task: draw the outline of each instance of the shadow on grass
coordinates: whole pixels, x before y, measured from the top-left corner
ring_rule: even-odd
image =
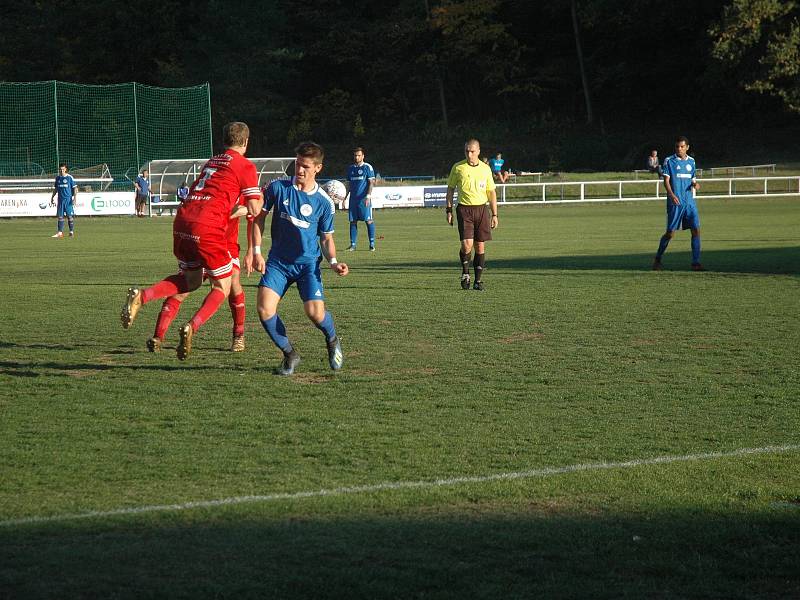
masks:
[[[636,254],[499,258],[492,257],[491,245],[487,252],[487,267],[496,270],[608,270],[651,271],[655,248],[652,254]],[[703,250],[701,259],[708,272],[727,273],[800,274],[800,247],[776,247],[770,248],[732,250]],[[664,270],[689,271],[691,259],[688,237],[674,240],[663,258]],[[450,270],[459,268],[457,260],[422,261],[411,263],[395,263],[394,268],[441,268]],[[370,270],[365,265],[364,270]]]
[[[465,515],[349,518],[300,516],[294,518],[203,523],[191,518],[180,524],[162,516],[163,526],[137,521],[104,525],[77,523],[0,528],[0,585],[6,598],[395,598],[424,597],[447,598],[787,598],[800,596],[800,511],[796,508],[755,515],[690,512],[642,516],[608,515],[563,515],[547,506],[531,506],[523,515],[477,514],[474,509]]]
[[[0,341],[0,349],[4,348],[29,349],[62,350],[75,350],[79,348],[99,348],[99,343],[81,343],[75,342],[67,344],[55,343],[20,343],[4,341]],[[106,354],[120,354],[125,355],[134,353],[132,346],[130,349],[124,348],[113,349],[105,351]]]
[[[90,374],[96,372],[118,370],[132,370],[130,369],[153,371],[185,371],[193,369],[200,369],[204,371],[215,370],[222,372],[228,371],[229,367],[219,366],[221,367],[210,366],[206,364],[198,365],[179,363],[171,365],[167,364],[133,364],[77,363],[46,361],[36,362],[0,361],[0,374],[12,377],[65,376],[69,376],[79,373]]]

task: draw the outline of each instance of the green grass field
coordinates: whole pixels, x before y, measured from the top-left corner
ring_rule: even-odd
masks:
[[[348,254],[346,216],[337,215],[339,257],[352,267],[346,279],[325,272],[326,293],[345,352],[345,368],[336,376],[328,369],[323,337],[305,318],[295,289],[287,293],[280,312],[304,361],[291,379],[272,374],[281,357],[255,319],[253,277],[248,283],[247,352],[229,353],[231,318],[226,306],[197,334],[189,361],[175,359],[176,325],[161,355],[144,350],[161,303],[145,305],[131,331],[122,331],[118,315],[128,284],[150,284],[173,271],[170,219],[81,218],[75,239],[53,240],[54,220],[0,220],[0,259],[3,265],[0,321],[0,598],[411,598],[800,598],[800,200],[775,198],[702,201],[704,273],[690,272],[689,233],[678,233],[665,256],[663,273],[648,270],[665,222],[662,202],[500,208],[500,226],[488,248],[485,293],[460,290],[456,234],[439,210],[384,210],[377,213],[378,252],[367,253],[362,223],[360,251]],[[201,300],[199,291],[183,307],[187,319]]]

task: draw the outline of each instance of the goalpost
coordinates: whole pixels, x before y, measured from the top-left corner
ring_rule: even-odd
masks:
[[[98,165],[68,171],[77,184],[79,192],[106,191],[114,181],[106,163]],[[51,191],[54,186],[55,175],[46,175],[42,172],[36,177],[12,177],[0,176],[0,194],[6,194],[14,192],[22,192]]]
[[[196,159],[154,160],[145,165],[149,172],[151,187],[149,214],[152,215],[155,210],[159,216],[166,210],[172,211],[180,204],[176,195],[177,189],[184,183],[191,185],[199,175],[202,168],[208,159]],[[293,163],[296,157],[283,157],[253,158],[247,157],[255,165],[258,175],[258,186],[262,187],[271,181],[288,177],[287,170]]]

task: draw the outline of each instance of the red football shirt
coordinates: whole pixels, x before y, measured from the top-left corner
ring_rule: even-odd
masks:
[[[235,150],[229,149],[223,153],[212,157],[203,167],[199,178],[192,184],[188,197],[178,209],[175,221],[175,230],[193,229],[197,227],[207,230],[218,230],[223,237],[229,225],[230,214],[241,195],[243,203],[259,197],[260,193],[255,165]]]

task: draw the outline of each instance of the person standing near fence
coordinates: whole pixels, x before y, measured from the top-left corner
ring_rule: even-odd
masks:
[[[462,268],[462,273],[460,282],[462,289],[467,290],[470,286],[470,262],[473,246],[475,251],[473,262],[475,276],[473,290],[484,291],[482,276],[485,264],[485,242],[492,239],[491,231],[498,226],[498,212],[495,185],[491,169],[487,164],[480,161],[480,145],[477,139],[469,139],[464,146],[465,159],[454,164],[450,172],[447,184],[446,201],[446,216],[448,224],[452,226],[454,193],[458,190],[458,205],[456,210],[459,234],[461,242],[459,257]],[[486,204],[490,205],[491,215],[487,213]]]
[[[57,232],[50,237],[59,239],[63,238],[63,233],[65,217],[68,221],[69,233],[69,237],[74,237],[74,204],[77,197],[77,186],[74,179],[68,172],[68,168],[65,162],[59,165],[59,174],[55,178],[54,187],[50,202],[51,206],[55,205],[55,198],[58,197],[57,206]]]
[[[350,242],[349,251],[356,250],[358,232],[357,225],[358,221],[365,221],[368,234],[370,251],[375,251],[375,229],[372,212],[371,195],[375,180],[375,173],[372,165],[364,160],[365,156],[363,148],[357,146],[354,150],[354,164],[349,167],[347,177],[349,184],[349,204]]]
[[[150,182],[148,176],[148,170],[144,169],[134,182],[135,190],[135,199],[136,213],[138,217],[145,217],[145,208],[148,202],[150,189]]]
[[[179,202],[184,202],[188,198],[189,194],[189,187],[185,180],[177,189],[176,193],[176,197]]]
[[[654,173],[659,176],[663,176],[662,168],[660,164],[657,150],[653,149],[647,159],[647,169],[650,173]]]
[[[696,166],[694,158],[688,155],[689,146],[688,139],[684,136],[679,136],[675,143],[675,153],[665,159],[662,170],[664,182],[667,193],[666,207],[667,211],[667,223],[666,230],[660,241],[657,252],[653,262],[652,269],[658,271],[663,270],[662,257],[676,230],[689,228],[691,232],[691,250],[692,254],[691,267],[693,271],[705,271],[700,261],[700,222],[695,200],[695,192],[700,188],[696,178]]]

